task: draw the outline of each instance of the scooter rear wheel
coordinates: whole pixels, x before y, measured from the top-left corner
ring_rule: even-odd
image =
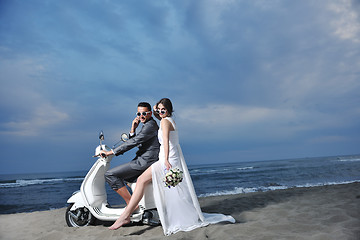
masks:
[[[70,204],[67,209],[66,212],[65,216],[66,222],[69,227],[80,227],[87,226],[91,224],[95,221],[95,218],[88,209],[84,207],[82,208],[78,208],[73,211],[70,210],[73,205],[74,204]]]

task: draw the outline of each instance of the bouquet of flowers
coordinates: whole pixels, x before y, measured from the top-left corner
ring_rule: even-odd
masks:
[[[164,178],[163,180],[165,184],[166,187],[170,188],[171,186],[174,187],[180,183],[183,179],[183,172],[178,168],[172,168],[166,173]]]

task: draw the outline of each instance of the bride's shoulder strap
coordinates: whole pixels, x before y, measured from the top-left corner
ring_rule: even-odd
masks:
[[[175,130],[176,130],[176,125],[174,120],[170,117],[166,117],[165,119],[169,121],[169,123],[170,121],[172,125]]]

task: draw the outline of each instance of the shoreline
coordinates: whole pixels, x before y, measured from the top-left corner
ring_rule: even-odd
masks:
[[[360,183],[360,180],[355,180],[351,181],[336,182],[322,183],[316,184],[296,185],[291,187],[283,186],[274,186],[259,188],[261,190],[253,190],[253,188],[242,189],[241,192],[236,192],[235,194],[233,190],[221,192],[205,194],[201,194],[198,198],[208,197],[221,196],[228,196],[241,194],[245,194],[261,192],[265,192],[283,190],[299,189],[304,188],[309,188],[322,187],[339,185],[343,185],[355,183]]]
[[[0,215],[0,239],[52,239],[57,240],[72,239],[142,239],[262,239],[357,239],[360,234],[360,182],[354,183],[313,187],[292,188],[288,189],[230,195],[200,197],[199,201],[203,212],[214,213],[221,213],[233,216],[236,220],[236,224],[224,223],[211,225],[188,232],[180,232],[168,237],[164,236],[161,226],[153,227],[146,225],[131,225],[112,232],[103,224],[79,228],[68,228],[65,221],[65,208],[52,210],[23,213],[7,214]]]

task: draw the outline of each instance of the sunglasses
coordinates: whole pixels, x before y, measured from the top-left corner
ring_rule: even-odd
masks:
[[[155,111],[159,114],[163,114],[162,115],[166,113],[166,110],[157,110]]]
[[[152,112],[150,111],[146,112],[137,112],[136,114],[139,118],[142,114],[142,116],[146,116],[149,112],[150,113]]]

